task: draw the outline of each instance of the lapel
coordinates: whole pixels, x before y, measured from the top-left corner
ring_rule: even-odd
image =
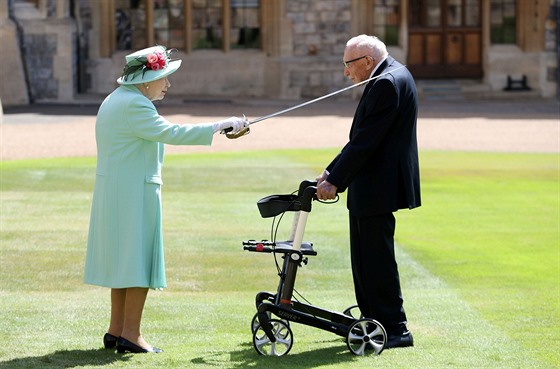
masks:
[[[356,120],[356,116],[361,109],[362,104],[364,104],[368,94],[370,90],[378,79],[375,79],[369,82],[368,82],[363,92],[355,112],[350,132],[350,137],[352,137]],[[390,65],[393,64],[394,60],[391,56],[388,56],[380,65],[372,76],[372,77],[376,77],[385,72],[386,72]]]

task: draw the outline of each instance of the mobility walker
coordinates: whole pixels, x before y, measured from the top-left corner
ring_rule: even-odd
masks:
[[[382,352],[387,340],[387,335],[383,326],[375,320],[362,317],[357,305],[349,306],[342,314],[297,301],[293,296],[297,270],[308,262],[308,257],[317,255],[312,243],[302,241],[307,219],[312,207],[312,201],[316,199],[317,182],[302,181],[297,193],[267,196],[256,202],[262,218],[283,216],[285,212],[295,212],[289,239],[285,241],[275,241],[276,236],[272,235],[273,241],[264,240],[260,241],[251,240],[243,242],[244,250],[265,253],[282,254],[283,264],[281,269],[277,263],[280,278],[276,294],[260,291],[256,296],[256,305],[257,311],[251,323],[254,347],[259,354],[280,356],[287,355],[293,344],[293,337],[290,322],[299,323],[321,329],[345,337],[348,349],[355,355],[364,355],[370,353],[377,355]]]

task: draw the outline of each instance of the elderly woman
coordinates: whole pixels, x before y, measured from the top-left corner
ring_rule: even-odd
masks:
[[[162,350],[152,346],[143,339],[140,329],[142,314],[148,290],[166,288],[166,282],[162,233],[161,194],[161,171],[164,155],[164,144],[181,145],[211,145],[214,133],[226,130],[234,134],[248,125],[244,118],[232,117],[221,121],[194,125],[186,124],[174,124],[159,115],[152,101],[163,99],[170,85],[167,77],[180,67],[182,60],[170,60],[170,52],[161,45],[138,51],[127,56],[123,74],[117,81],[120,85],[101,104],[96,121],[97,162],[96,177],[91,213],[84,279],[85,283],[111,288],[111,315],[109,328],[103,339],[105,348],[116,348],[119,353],[161,352]]]

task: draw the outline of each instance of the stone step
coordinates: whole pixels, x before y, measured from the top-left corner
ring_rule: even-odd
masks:
[[[512,90],[514,91],[492,90],[490,85],[478,80],[448,79],[450,80],[417,80],[416,82],[420,100],[432,100],[457,101],[477,99],[505,99],[534,98],[539,97],[539,92],[532,90],[522,91]]]

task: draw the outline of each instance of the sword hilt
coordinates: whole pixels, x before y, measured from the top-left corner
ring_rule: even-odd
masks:
[[[233,131],[233,128],[231,127],[224,129],[219,133],[224,134],[225,134],[228,139],[235,139],[241,137],[250,133],[250,129],[249,126],[252,122],[248,122],[248,125],[240,130],[240,131],[234,134],[229,133]],[[243,116],[244,120],[246,120],[246,117],[244,113]]]

